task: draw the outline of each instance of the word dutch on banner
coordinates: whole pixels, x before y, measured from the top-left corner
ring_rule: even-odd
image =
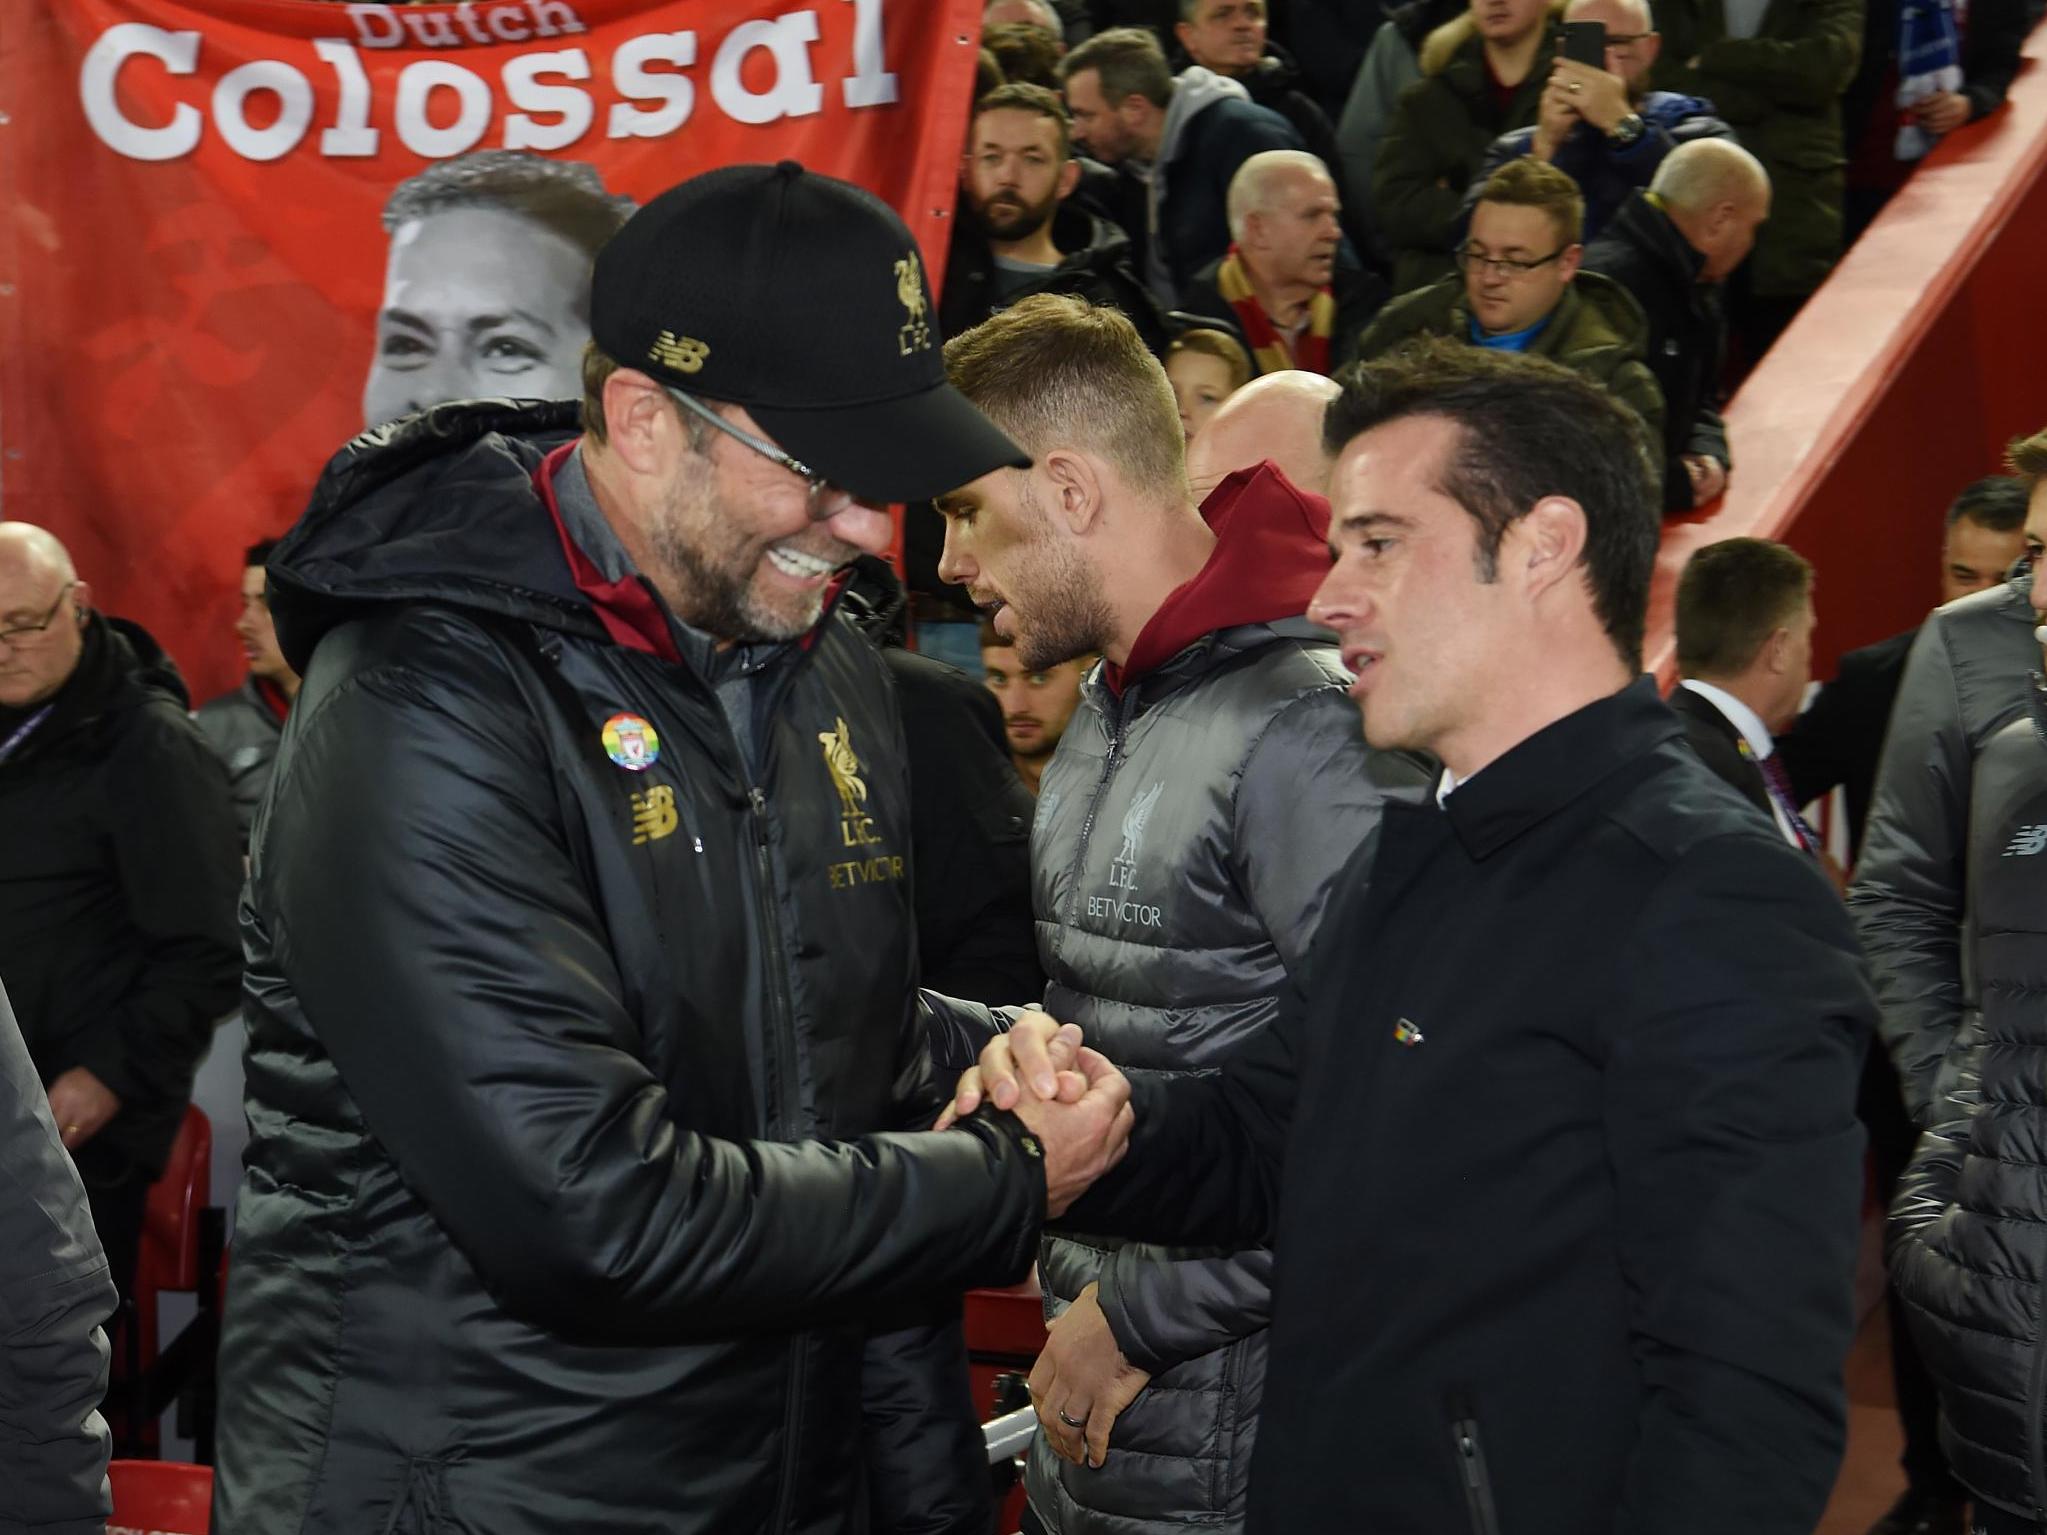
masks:
[[[229,629],[243,546],[289,527],[325,461],[356,430],[441,399],[485,395],[569,397],[579,393],[590,255],[630,207],[695,172],[724,164],[789,158],[868,187],[903,213],[939,282],[978,39],[979,0],[485,0],[423,5],[301,0],[6,0],[0,59],[0,515],[47,525],[70,545],[100,608],[143,622],[178,659],[199,697],[232,685],[238,666]]]

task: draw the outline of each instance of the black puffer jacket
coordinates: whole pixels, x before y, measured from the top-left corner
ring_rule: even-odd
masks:
[[[912,1004],[908,786],[892,691],[875,650],[837,618],[752,667],[749,755],[695,662],[662,660],[658,636],[676,639],[649,587],[628,575],[597,604],[578,584],[534,475],[574,408],[451,405],[359,438],[336,458],[269,571],[282,648],[306,680],[287,725],[246,894],[249,1143],[228,1309],[215,1529],[222,1535],[383,1531],[954,1532],[986,1527],[986,1476],[955,1324],[881,1306],[1021,1277],[1035,1241],[1043,1178],[1009,1120],[948,1134],[881,1134],[928,1124],[935,1090]]]
[[[2047,1041],[2047,721],[2047,696],[2036,677],[2028,707],[1987,741],[1973,763],[1968,852],[1968,916],[1962,939],[1981,1008],[1953,1049],[1958,1066],[1899,1188],[1891,1222],[1892,1272],[1924,1358],[1940,1387],[1943,1443],[1951,1468],[1978,1499],[2035,1522],[2047,1514],[2047,1334],[2040,1319],[2047,1296],[2047,1086],[2039,1067]]]

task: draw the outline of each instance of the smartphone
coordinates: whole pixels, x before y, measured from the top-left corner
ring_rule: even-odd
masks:
[[[1605,69],[1606,39],[1606,28],[1604,23],[1596,21],[1564,22],[1561,29],[1561,56],[1597,69]]]

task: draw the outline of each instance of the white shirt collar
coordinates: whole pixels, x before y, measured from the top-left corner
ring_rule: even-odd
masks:
[[[1774,741],[1770,731],[1753,709],[1729,692],[1710,683],[1694,679],[1684,679],[1681,685],[1708,700],[1732,723],[1748,745],[1751,754],[1758,762],[1773,755]]]

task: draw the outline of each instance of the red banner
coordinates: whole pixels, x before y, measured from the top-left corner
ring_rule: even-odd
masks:
[[[869,187],[900,211],[922,244],[934,289],[941,277],[978,37],[979,0],[483,0],[430,5],[274,0],[0,0],[0,516],[42,524],[64,539],[102,610],[142,621],[180,662],[199,700],[233,685],[242,667],[231,629],[242,547],[293,522],[323,462],[357,429],[417,404],[469,394],[576,395],[590,231],[612,198],[646,199],[694,172],[721,164],[789,158]],[[493,206],[490,187],[507,177],[528,184],[524,203]]]

